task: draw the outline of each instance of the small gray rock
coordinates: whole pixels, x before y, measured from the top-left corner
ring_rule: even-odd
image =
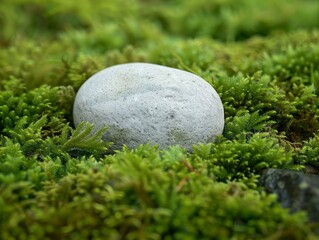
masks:
[[[285,170],[281,169],[268,169],[263,171],[260,177],[259,184],[264,187],[266,192],[270,193],[274,193],[278,196],[278,200],[283,207],[290,208],[293,213],[298,210],[302,210],[307,211],[310,222],[319,222],[319,207],[318,203],[319,197],[319,175],[311,175],[305,174],[301,172]]]
[[[113,149],[121,149],[123,144],[131,148],[135,148],[144,143],[157,144],[162,148],[177,144],[190,150],[193,144],[212,142],[216,136],[222,134],[224,126],[224,109],[220,98],[212,86],[197,75],[177,69],[148,63],[130,63],[113,66],[105,69],[92,76],[81,87],[76,96],[73,112],[74,122],[76,126],[82,121],[93,122],[97,130],[107,125],[108,129],[104,136],[104,140],[114,142]]]

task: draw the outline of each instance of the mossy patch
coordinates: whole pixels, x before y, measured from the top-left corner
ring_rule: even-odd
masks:
[[[277,203],[275,195],[268,195],[256,185],[261,171],[267,168],[283,168],[303,171],[306,166],[318,167],[319,159],[319,99],[319,2],[315,0],[287,0],[277,1],[229,0],[207,1],[198,0],[144,1],[98,1],[93,4],[89,0],[67,1],[57,0],[51,3],[34,0],[2,0],[0,13],[0,239],[303,239],[316,239],[317,223],[309,224],[306,213],[300,212],[292,214]],[[119,151],[109,151],[110,143],[101,140],[103,130],[94,133],[92,124],[84,123],[74,129],[72,111],[75,94],[86,79],[106,67],[125,62],[150,62],[186,70],[202,77],[215,88],[223,101],[226,123],[223,134],[214,143],[194,145],[191,153],[175,145],[163,150],[146,144],[134,149],[123,148]]]

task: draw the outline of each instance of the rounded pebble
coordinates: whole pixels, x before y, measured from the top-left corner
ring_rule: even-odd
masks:
[[[161,149],[173,145],[179,145],[191,150],[193,144],[213,142],[216,136],[222,134],[224,126],[224,109],[220,98],[212,86],[200,77],[192,73],[181,70],[149,63],[129,63],[109,67],[97,73],[88,79],[80,88],[75,99],[73,111],[74,122],[76,126],[84,120],[94,124],[96,130],[106,126],[107,130],[104,134],[103,139],[114,143],[112,150],[121,149],[124,144],[131,148],[135,148],[144,143],[158,144]]]

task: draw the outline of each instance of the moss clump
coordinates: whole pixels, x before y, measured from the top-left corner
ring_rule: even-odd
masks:
[[[268,196],[255,190],[250,190],[243,184],[232,182],[226,184],[218,182],[209,175],[200,160],[189,160],[180,149],[172,148],[164,152],[160,152],[148,146],[142,146],[134,151],[125,150],[103,160],[109,163],[99,168],[87,168],[83,173],[69,174],[58,182],[47,182],[40,191],[34,192],[31,185],[11,185],[1,189],[4,210],[3,217],[11,219],[15,218],[18,222],[13,224],[4,220],[0,223],[6,231],[2,233],[3,238],[23,238],[21,232],[30,238],[97,239],[160,239],[165,238],[174,239],[192,239],[205,238],[228,239],[234,237],[238,239],[249,239],[269,237],[288,238],[305,238],[311,229],[306,224],[306,216],[301,213],[291,215],[277,204],[274,196]],[[201,167],[191,165],[201,164]],[[27,194],[36,194],[31,197]]]
[[[284,168],[302,171],[308,166],[318,167],[319,94],[319,2],[314,0],[255,1],[251,0],[185,1],[136,0],[132,1],[98,1],[93,4],[88,0],[43,2],[34,0],[2,0],[0,13],[0,239],[316,239],[318,223],[309,224],[306,213],[299,212],[292,214],[277,203],[275,195],[268,195],[256,185],[261,171],[267,168]],[[165,150],[158,150],[156,146],[142,145],[135,149],[124,149],[114,152],[108,150],[111,144],[100,139],[104,130],[97,131],[88,123],[82,123],[76,129],[73,124],[72,108],[75,95],[82,83],[97,71],[111,65],[135,61],[157,63],[186,70],[202,76],[216,89],[222,99],[225,110],[226,123],[223,135],[214,143],[194,145],[191,154],[177,146],[172,146]]]

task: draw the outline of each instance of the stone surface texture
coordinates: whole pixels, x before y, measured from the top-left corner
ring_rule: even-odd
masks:
[[[285,207],[290,208],[292,212],[299,210],[303,210],[307,212],[310,221],[315,222],[319,222],[319,175],[313,175],[305,174],[301,172],[278,169],[267,169],[262,173],[259,181],[260,185],[264,187],[266,191],[270,193],[274,193],[278,196],[278,200],[284,208]]]
[[[124,144],[131,148],[135,148],[144,143],[157,144],[162,148],[177,144],[190,150],[193,144],[210,142],[215,140],[216,135],[221,135],[224,127],[224,109],[220,98],[212,86],[197,75],[181,70],[149,63],[130,63],[112,66],[101,71],[89,78],[81,87],[77,93],[73,110],[74,122],[77,126],[82,120],[94,123],[96,130],[107,125],[108,129],[104,136],[104,140],[114,142],[113,149],[121,149]]]

